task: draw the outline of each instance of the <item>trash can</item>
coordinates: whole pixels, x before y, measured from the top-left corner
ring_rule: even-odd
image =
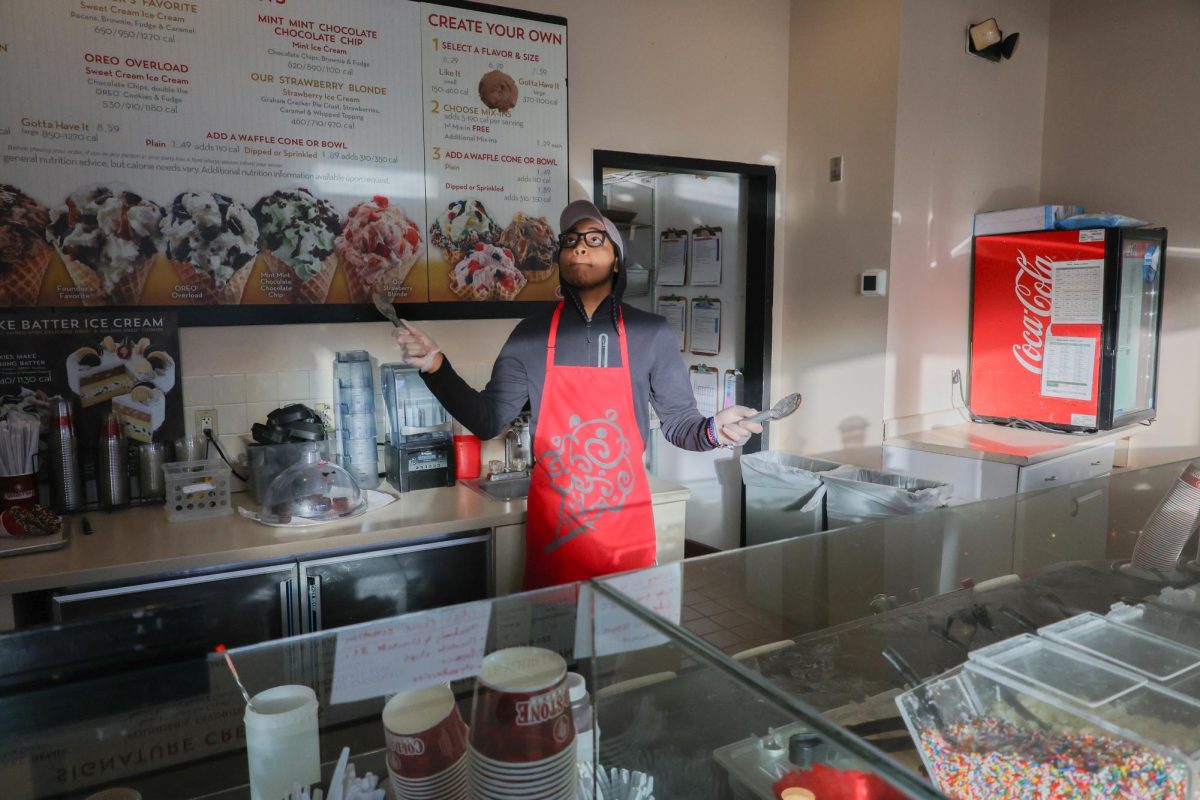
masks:
[[[846,465],[821,475],[826,489],[827,531],[890,517],[928,511],[947,504],[953,492],[951,485],[889,472]]]
[[[746,494],[746,541],[750,546],[825,530],[825,491],[820,474],[841,467],[839,463],[809,458],[781,451],[769,451],[742,455],[741,470]]]

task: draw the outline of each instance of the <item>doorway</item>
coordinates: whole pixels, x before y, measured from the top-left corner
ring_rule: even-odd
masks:
[[[770,374],[776,170],[764,165],[598,150],[593,153],[593,197],[618,227],[626,241],[627,302],[646,311],[663,314],[679,328],[683,360],[693,380],[698,406],[706,416],[733,402],[762,409],[767,401]],[[769,429],[738,452],[684,453],[666,443],[652,415],[646,467],[653,474],[692,489],[688,507],[688,539],[704,548],[731,549],[745,544],[743,489],[738,455],[766,448]]]

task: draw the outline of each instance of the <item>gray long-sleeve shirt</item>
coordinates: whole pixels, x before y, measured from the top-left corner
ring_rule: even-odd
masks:
[[[503,347],[493,367],[490,381],[482,392],[475,391],[453,370],[448,357],[436,373],[422,375],[428,387],[454,418],[481,439],[492,439],[529,404],[532,411],[532,434],[537,425],[545,379],[546,348],[553,312],[552,308],[521,321]],[[648,442],[649,426],[648,402],[654,405],[665,439],[681,448],[698,452],[713,449],[706,434],[707,418],[699,414],[679,349],[678,339],[664,318],[621,303],[627,335],[634,408],[643,442]],[[569,301],[565,303],[559,324],[555,363],[564,366],[621,366],[621,350],[610,296],[587,320],[582,308]]]

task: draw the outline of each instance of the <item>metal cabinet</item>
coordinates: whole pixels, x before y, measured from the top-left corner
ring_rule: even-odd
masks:
[[[289,636],[300,631],[298,580],[297,566],[294,562],[230,571],[215,572],[144,583],[57,594],[52,599],[52,611],[55,622],[70,622],[117,614],[128,614],[149,606],[197,605],[201,607],[207,648],[223,643],[231,648]]]
[[[420,610],[483,599],[491,594],[491,531],[481,531],[446,541],[397,547],[305,560],[298,563],[303,605],[302,627],[305,632],[328,629]]]

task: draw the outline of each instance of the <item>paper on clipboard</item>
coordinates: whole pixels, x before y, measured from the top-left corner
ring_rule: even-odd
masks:
[[[720,286],[722,277],[722,260],[723,236],[721,227],[697,227],[692,231],[690,248],[691,262],[690,268],[691,286]]]
[[[678,337],[680,352],[686,351],[687,325],[687,309],[688,303],[687,298],[678,296],[663,296],[658,299],[656,312],[666,318],[670,327],[674,330]]]
[[[684,230],[667,229],[663,232],[660,237],[657,271],[657,285],[668,286],[683,286],[686,282],[688,235]]]
[[[701,297],[691,301],[690,345],[691,353],[699,355],[718,355],[720,350],[721,308],[719,300]]]
[[[689,367],[689,378],[696,401],[698,411],[705,417],[714,416],[719,409],[719,374],[718,369],[701,364]]]

